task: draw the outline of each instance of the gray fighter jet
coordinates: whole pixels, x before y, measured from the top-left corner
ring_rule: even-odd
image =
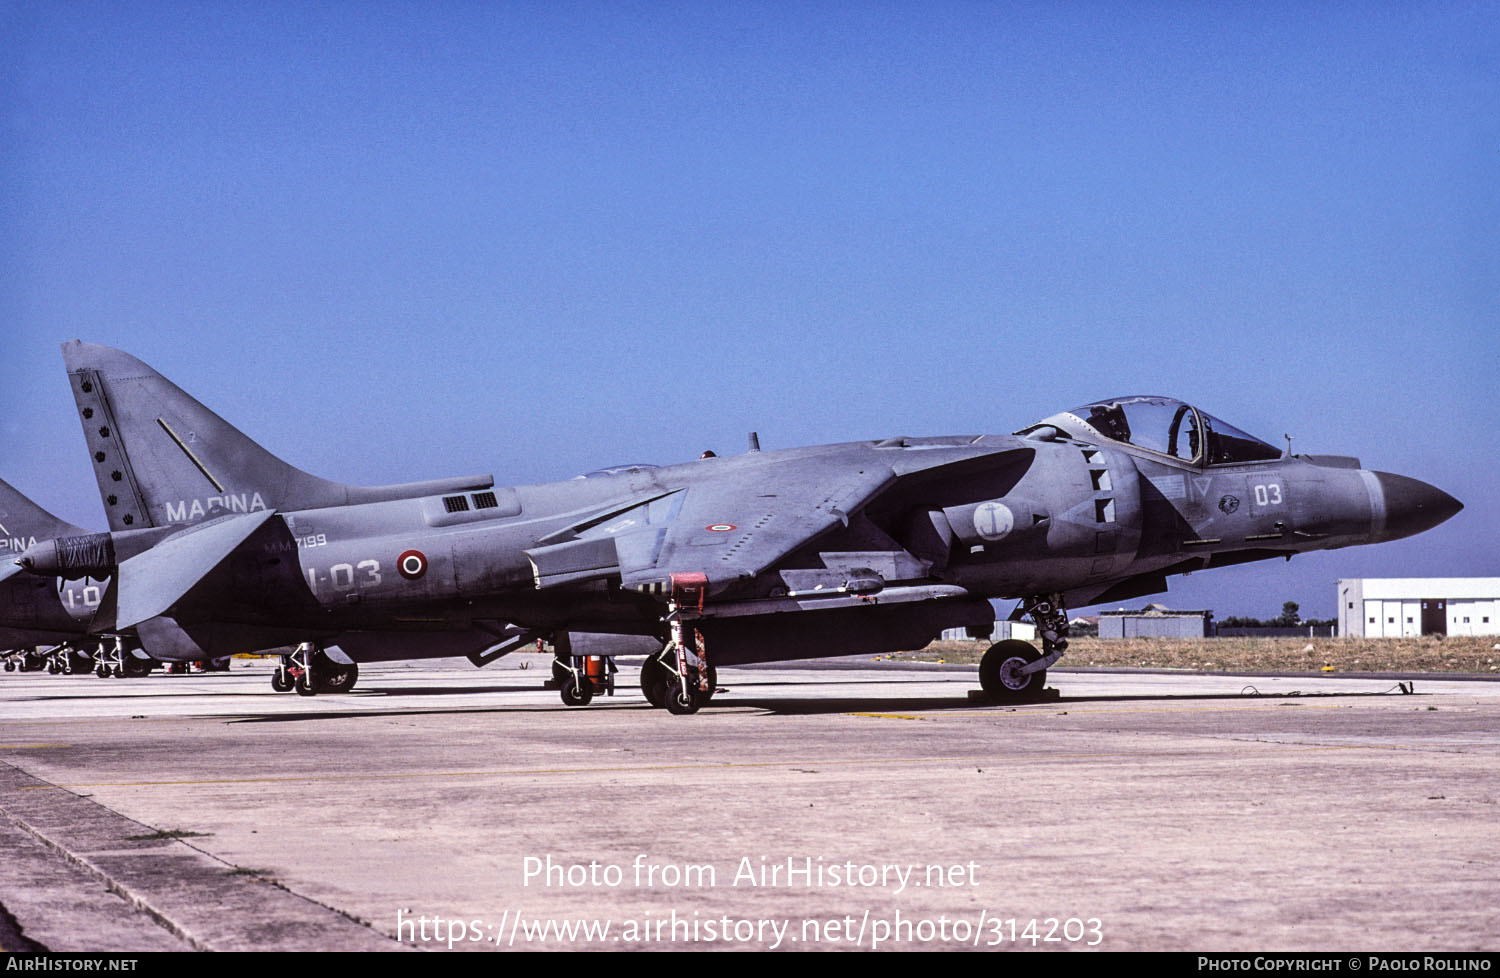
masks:
[[[1362,468],[1355,458],[1287,454],[1185,403],[1165,397],[1122,397],[1063,412],[1011,435],[908,437],[762,452],[709,458],[663,467],[629,466],[554,484],[500,488],[487,478],[370,489],[321,480],[280,461],[143,363],[118,350],[74,342],[63,353],[113,531],[64,547],[38,543],[16,565],[36,573],[114,574],[113,628],[134,627],[149,644],[203,656],[301,642],[307,654],[278,670],[281,685],[364,659],[467,653],[478,665],[536,638],[552,638],[565,703],[586,704],[596,688],[584,658],[650,649],[641,677],[648,699],[677,713],[693,713],[714,691],[714,665],[918,648],[951,626],[991,634],[995,599],[1012,599],[1038,626],[1043,648],[1009,640],[992,646],[980,663],[980,684],[993,701],[1033,700],[1067,645],[1067,608],[1164,591],[1172,574],[1407,536],[1438,524],[1462,508],[1458,501],[1424,482]]]

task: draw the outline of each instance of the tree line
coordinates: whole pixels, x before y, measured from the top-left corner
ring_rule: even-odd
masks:
[[[1275,618],[1266,620],[1248,617],[1232,616],[1218,621],[1219,627],[1238,628],[1285,628],[1303,626],[1313,626],[1318,627],[1336,625],[1337,619],[1304,619],[1300,617],[1298,603],[1293,601],[1284,602],[1281,615]]]

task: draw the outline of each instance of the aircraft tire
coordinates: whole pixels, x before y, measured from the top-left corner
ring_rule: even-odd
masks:
[[[309,680],[309,675],[305,672],[295,680],[295,689],[298,695],[307,696],[311,696],[316,695],[316,690]]]
[[[581,683],[570,674],[564,681],[560,690],[563,703],[571,707],[578,707],[587,706],[591,701],[594,694],[592,681],[585,678]]]
[[[696,690],[691,689],[683,690],[680,684],[667,690],[666,708],[672,715],[688,715],[695,714],[700,708],[699,696]]]
[[[281,669],[277,668],[272,672],[271,684],[274,691],[281,693],[292,691],[295,682]]]
[[[979,669],[980,685],[991,703],[1024,703],[1038,700],[1046,683],[1046,669],[1024,676],[1014,676],[1014,670],[1042,658],[1040,653],[1031,644],[1018,640],[1007,640],[992,645],[982,657]]]
[[[666,706],[669,682],[675,678],[674,674],[664,666],[655,654],[647,657],[642,667],[640,686],[647,700],[653,707],[662,708]]]
[[[342,693],[352,691],[358,679],[358,666],[356,662],[346,666],[327,660],[320,660],[317,672],[317,691],[327,693]]]

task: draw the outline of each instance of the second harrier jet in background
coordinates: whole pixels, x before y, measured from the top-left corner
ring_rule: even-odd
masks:
[[[995,701],[1034,699],[1067,643],[1067,607],[1163,592],[1171,574],[1402,537],[1436,525],[1462,508],[1451,496],[1414,479],[1364,469],[1351,457],[1291,456],[1186,403],[1163,397],[1116,398],[1060,413],[1013,434],[891,438],[609,470],[548,485],[494,487],[485,479],[372,491],[324,481],[282,462],[140,361],[117,350],[76,342],[63,345],[68,371],[113,533],[106,572],[115,574],[114,629],[134,626],[149,644],[205,657],[296,642],[338,648],[356,660],[430,654],[499,654],[539,636],[553,639],[568,702],[586,702],[592,688],[578,670],[578,653],[652,647],[641,678],[649,698],[675,712],[693,712],[712,692],[710,665],[920,648],[950,626],[988,635],[995,617],[991,599],[1015,599],[1040,628],[1042,649],[1014,641],[996,643],[980,663],[980,683]]]

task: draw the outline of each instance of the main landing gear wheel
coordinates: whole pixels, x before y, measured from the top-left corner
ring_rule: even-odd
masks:
[[[991,646],[982,657],[979,669],[980,684],[990,701],[997,703],[1025,703],[1039,700],[1046,681],[1046,669],[1027,674],[1019,672],[1025,666],[1042,658],[1041,653],[1028,643],[1017,640],[1006,640]]]
[[[319,692],[330,693],[341,693],[351,691],[358,678],[358,663],[352,663],[345,665],[336,662],[324,655],[319,654],[316,672],[316,687]]]
[[[294,687],[295,681],[289,672],[279,667],[273,671],[271,681],[272,688],[277,692],[282,693],[291,691]]]
[[[651,655],[643,662],[640,684],[643,693],[652,707],[661,708],[666,705],[669,684],[677,678],[675,673],[662,662],[658,655]]]
[[[304,671],[301,675],[297,676],[295,683],[295,690],[298,695],[307,696],[311,696],[315,695],[317,691],[311,683],[309,675]]]
[[[640,685],[643,693],[652,707],[661,708],[669,706],[669,694],[680,687],[680,680],[677,674],[654,655],[647,658],[642,668]],[[717,691],[715,666],[709,664],[707,674],[708,690],[693,689],[694,698],[698,706],[708,703]],[[684,713],[696,712],[697,706],[692,710],[688,710]],[[696,680],[690,680],[690,685],[694,685]]]

